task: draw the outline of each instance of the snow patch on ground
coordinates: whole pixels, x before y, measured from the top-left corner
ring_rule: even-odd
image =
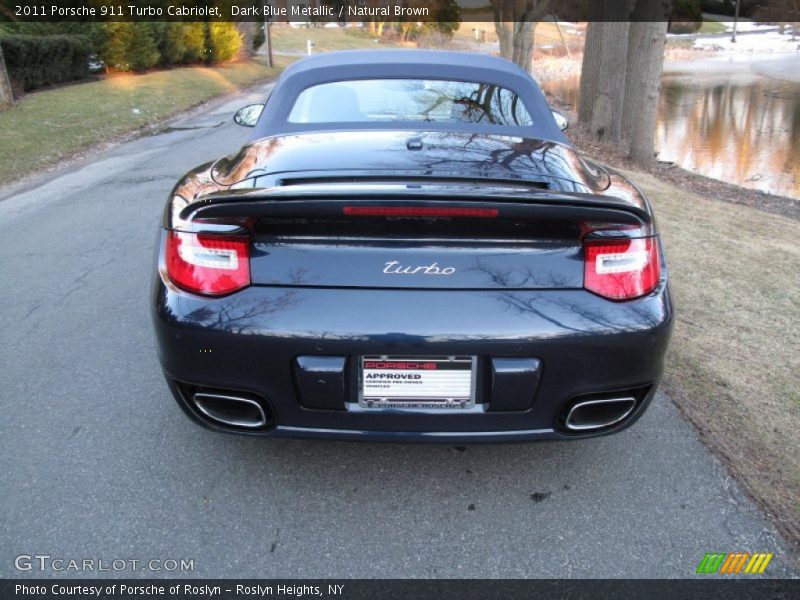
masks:
[[[733,54],[772,53],[781,52],[800,52],[800,37],[793,40],[791,35],[782,35],[775,31],[760,33],[753,33],[742,35],[737,35],[737,40],[734,44],[729,36],[699,36],[694,43],[694,48],[718,51]]]
[[[757,23],[749,20],[742,20],[740,19],[736,25],[736,29],[738,33],[747,32],[759,32],[772,31],[776,29],[776,25],[772,24]],[[733,31],[734,27],[734,24],[732,20],[720,21],[726,27],[728,31]]]

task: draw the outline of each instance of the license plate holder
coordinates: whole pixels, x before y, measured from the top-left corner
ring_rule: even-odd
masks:
[[[428,409],[456,410],[469,409],[475,406],[476,372],[476,356],[413,356],[365,355],[359,359],[359,406],[366,408]]]

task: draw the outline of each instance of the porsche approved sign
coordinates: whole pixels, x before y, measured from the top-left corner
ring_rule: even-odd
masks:
[[[361,386],[360,405],[370,407],[426,408],[468,408],[474,404],[474,359],[470,357],[420,358],[407,357],[399,358],[369,357],[362,357],[361,366]]]

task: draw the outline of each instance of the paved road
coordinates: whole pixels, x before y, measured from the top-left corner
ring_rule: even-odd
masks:
[[[182,120],[161,134],[130,142],[71,172],[55,176],[42,186],[0,202],[0,466],[0,576],[18,576],[13,563],[18,554],[45,554],[64,559],[193,559],[195,576],[609,577],[687,577],[707,551],[785,551],[770,527],[698,441],[667,398],[659,395],[647,415],[633,428],[618,436],[578,442],[467,447],[377,445],[248,439],[209,433],[187,420],[170,397],[159,372],[147,307],[156,232],[163,201],[177,177],[194,165],[237,148],[248,133],[229,124],[233,103]],[[791,574],[780,555],[767,570],[773,576]]]

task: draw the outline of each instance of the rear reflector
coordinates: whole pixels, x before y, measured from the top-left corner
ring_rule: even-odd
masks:
[[[648,294],[657,286],[660,276],[660,264],[657,237],[620,240],[586,240],[585,245],[584,285],[586,289],[606,298],[617,300],[628,300]]]
[[[379,216],[390,217],[394,216],[405,217],[450,217],[473,218],[496,218],[498,214],[498,209],[464,208],[415,207],[400,207],[362,206],[344,206],[343,214],[349,216]]]
[[[249,240],[241,237],[226,237],[180,232],[168,232],[166,248],[166,262],[169,279],[179,287],[188,291],[205,295],[218,295],[227,294],[250,285],[249,248]]]

